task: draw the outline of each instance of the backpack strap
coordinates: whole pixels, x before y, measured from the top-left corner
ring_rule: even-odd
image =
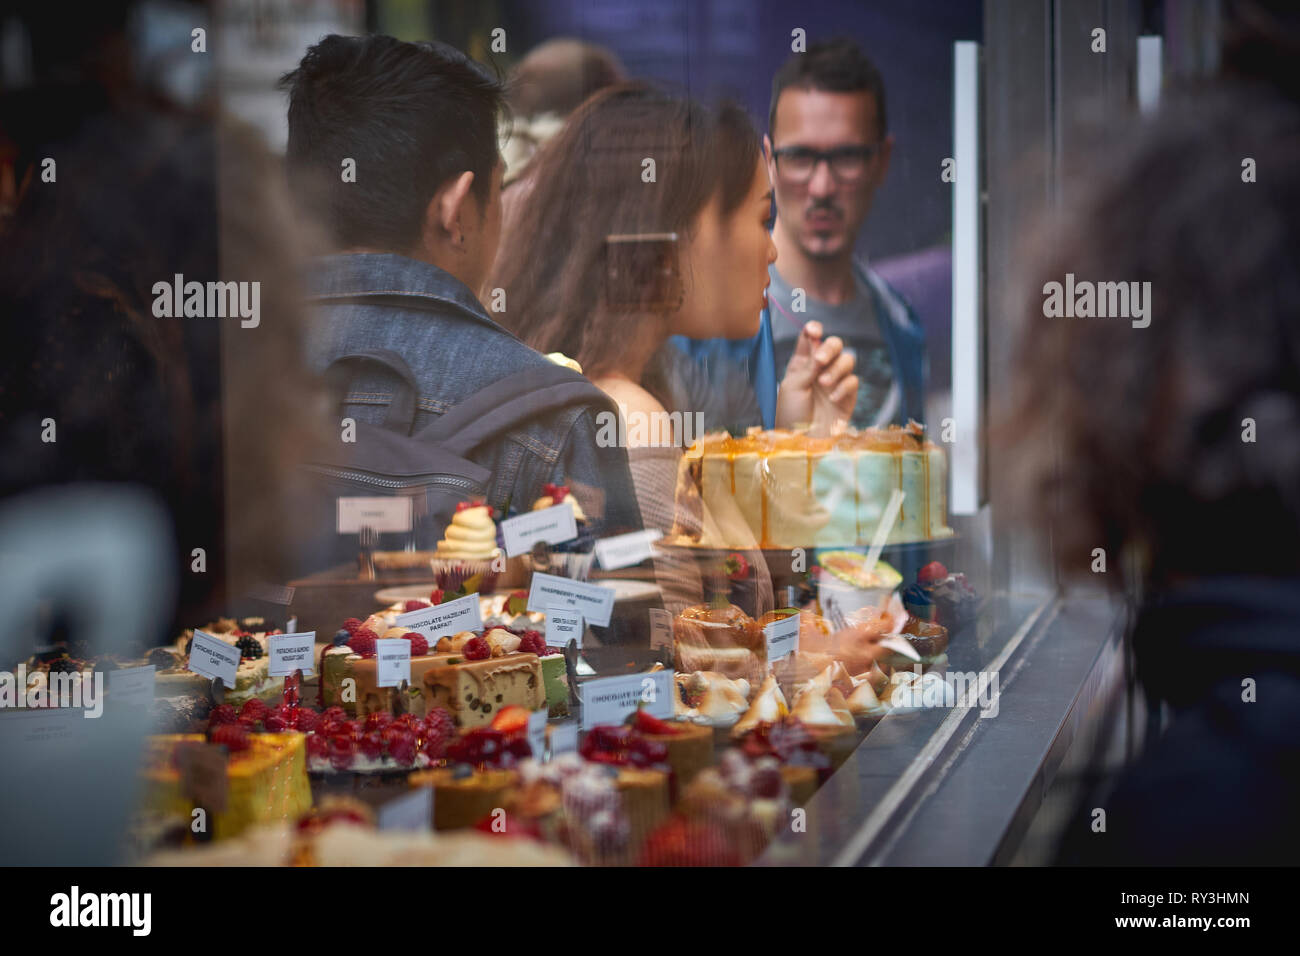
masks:
[[[616,413],[616,408],[609,396],[584,377],[562,366],[549,363],[502,379],[471,394],[422,430],[417,437],[421,440],[435,442],[463,457],[484,443],[547,412],[574,405],[585,404]]]
[[[325,383],[331,390],[341,392],[348,386],[352,373],[348,367],[369,363],[378,364],[401,379],[382,427],[403,435],[409,435],[414,421],[418,387],[413,373],[406,361],[398,354],[390,350],[380,349],[369,349],[343,355],[333,360],[324,372]]]

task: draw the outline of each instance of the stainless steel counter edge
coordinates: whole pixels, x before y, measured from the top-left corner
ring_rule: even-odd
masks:
[[[1103,595],[1008,600],[1000,635],[1003,647],[982,670],[998,675],[997,715],[981,719],[979,704],[886,716],[808,804],[806,830],[795,829],[773,843],[759,865],[985,865],[999,860],[1008,837],[1022,834],[1094,699],[1107,689],[1098,676],[1118,652],[1123,620],[1119,606]]]

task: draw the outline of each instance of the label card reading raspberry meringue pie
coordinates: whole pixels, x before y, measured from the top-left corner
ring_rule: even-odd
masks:
[[[559,605],[581,612],[587,623],[602,627],[608,626],[611,618],[616,592],[612,589],[549,574],[534,573],[532,577],[527,606],[528,611],[546,612],[551,605]]]
[[[564,606],[550,605],[546,611],[546,629],[545,640],[549,646],[566,648],[570,640],[574,640],[578,648],[582,647],[584,630],[582,614]]]
[[[770,664],[789,655],[798,649],[798,643],[800,627],[800,615],[792,614],[786,617],[769,623],[763,628],[767,643],[767,659]]]
[[[376,686],[381,687],[396,687],[405,682],[409,683],[411,678],[411,643],[403,638],[375,640],[377,661],[376,674]]]
[[[209,678],[218,679],[228,688],[233,689],[236,685],[236,676],[241,657],[240,650],[236,647],[201,631],[195,629],[188,664],[188,670]]]
[[[363,527],[370,527],[379,532],[409,532],[412,528],[412,499],[404,496],[392,497],[341,497],[337,499],[337,534],[358,534]]]
[[[483,628],[479,594],[470,594],[463,597],[434,606],[399,614],[395,619],[395,626],[422,633],[432,645],[439,637],[452,635],[468,630],[478,630]]]
[[[502,520],[500,526],[507,558],[526,553],[538,540],[550,544],[558,544],[575,539],[578,535],[575,514],[571,503],[563,503]]]
[[[582,724],[584,731],[600,724],[620,724],[632,713],[642,706],[649,715],[669,720],[674,716],[675,688],[673,671],[665,669],[589,680],[580,685],[582,705]]]
[[[267,638],[269,655],[268,672],[270,677],[284,677],[292,675],[296,670],[302,670],[304,676],[314,673],[313,663],[316,633],[308,632],[272,635]]]

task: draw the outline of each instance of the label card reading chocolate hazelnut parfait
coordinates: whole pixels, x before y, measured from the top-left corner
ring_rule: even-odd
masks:
[[[784,658],[798,649],[798,644],[800,625],[800,617],[797,613],[766,624],[763,629],[767,643],[767,657],[769,664]]]
[[[582,614],[563,606],[549,605],[546,611],[546,629],[545,638],[547,645],[563,648],[567,646],[570,640],[574,640],[578,648],[582,647],[584,629]]]
[[[603,569],[610,570],[634,566],[653,556],[652,543],[662,537],[662,532],[654,529],[649,529],[609,537],[598,540],[594,548],[597,559]]]
[[[602,627],[608,626],[611,618],[616,592],[612,589],[553,575],[533,573],[527,607],[529,611],[546,612],[551,605],[564,606],[581,612],[587,623]]]
[[[449,636],[468,630],[478,630],[482,628],[482,621],[479,594],[470,594],[463,597],[434,606],[420,609],[398,615],[395,619],[395,626],[422,633],[431,643],[443,636]]]
[[[316,633],[312,631],[308,632],[272,635],[267,638],[269,655],[268,672],[270,677],[283,677],[292,675],[296,670],[301,670],[305,676],[312,674],[314,670],[313,665]]]
[[[396,687],[405,682],[409,683],[411,678],[411,642],[402,638],[380,639],[375,641],[377,661],[376,674],[376,686],[381,687]]]
[[[236,684],[236,675],[241,657],[240,650],[236,647],[201,631],[195,629],[188,664],[189,670],[200,675],[219,680],[228,688],[234,688]]]
[[[500,526],[507,558],[526,553],[535,543],[542,541],[548,544],[558,544],[575,539],[578,535],[575,514],[571,503],[563,503],[502,520]]]
[[[582,705],[582,724],[584,731],[600,724],[620,724],[641,706],[650,715],[668,720],[674,716],[675,688],[673,671],[665,669],[589,680],[580,685]]]
[[[404,496],[392,497],[341,497],[337,499],[337,534],[358,534],[363,527],[369,527],[378,532],[409,532],[412,528],[412,499]]]

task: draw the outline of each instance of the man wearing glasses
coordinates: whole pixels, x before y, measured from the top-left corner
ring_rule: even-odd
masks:
[[[924,419],[925,350],[922,329],[908,304],[854,254],[855,242],[888,169],[893,139],[887,132],[883,81],[877,69],[851,40],[813,43],[805,53],[794,54],[774,76],[766,147],[777,215],[773,235],[778,253],[758,336],[741,342],[676,340],[701,366],[710,382],[717,383],[738,367],[746,371],[766,428],[824,418],[816,404],[834,405],[834,417],[860,427]],[[778,387],[777,370],[785,370]]]
[[[776,367],[785,368],[806,325],[817,322],[824,337],[840,337],[856,359],[858,393],[850,420],[857,427],[923,420],[924,342],[921,327],[905,301],[854,254],[855,242],[888,169],[893,140],[887,131],[883,80],[877,69],[851,40],[811,44],[806,53],[793,55],[774,77],[766,149],[778,213],[773,234],[779,257],[772,267],[768,298]]]

